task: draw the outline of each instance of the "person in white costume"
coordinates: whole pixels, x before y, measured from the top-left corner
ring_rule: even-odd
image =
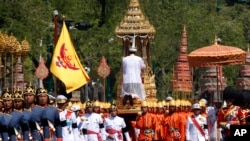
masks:
[[[81,113],[81,115],[80,113],[78,117],[77,115],[77,127],[78,131],[75,137],[75,140],[78,141],[88,141],[86,140],[86,136],[87,135],[83,134],[83,127],[86,127],[86,122],[87,120],[84,116],[85,113]],[[80,110],[85,110],[85,103],[83,108],[82,106],[82,109]]]
[[[188,116],[186,127],[186,141],[208,141],[208,136],[207,123],[207,119],[203,116],[200,113],[201,107],[199,103],[196,103],[192,105],[192,109],[194,113],[195,114],[189,117]]]
[[[207,108],[207,112],[208,116],[207,119],[208,131],[209,137],[209,141],[217,141],[217,120],[216,111],[215,107],[211,106],[208,106]]]
[[[84,120],[84,124],[82,126],[82,132],[85,136],[87,141],[101,141],[106,140],[106,134],[103,122],[101,115],[93,112],[93,103],[91,101],[87,101],[86,104],[86,112],[82,118]]]
[[[77,127],[76,120],[76,116],[74,112],[66,108],[68,99],[63,95],[58,95],[56,99],[57,104],[58,106],[59,116],[62,128],[62,133],[63,141],[78,141],[76,140],[75,139],[75,134],[78,132]]]
[[[134,54],[138,51],[137,50],[135,46],[135,35],[133,39],[132,47],[129,48],[129,55],[123,58],[122,61],[122,67],[123,77],[122,90],[121,97],[125,98],[124,99],[123,104],[125,106],[127,97],[128,97],[128,100],[130,100],[130,105],[133,105],[133,101],[132,98],[135,98],[141,100],[145,100],[146,96],[146,95],[142,81],[141,76],[142,70],[146,68],[146,66],[142,58]]]
[[[125,136],[126,141],[130,141],[130,138],[126,124],[123,118],[118,116],[117,117],[117,112],[118,112],[117,108],[115,104],[112,104],[109,110],[111,116],[110,117],[105,119],[104,123],[104,127],[105,127],[107,133],[107,137],[106,141],[123,141],[123,133]]]

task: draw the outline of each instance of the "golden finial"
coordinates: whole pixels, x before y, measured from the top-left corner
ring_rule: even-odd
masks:
[[[215,35],[215,45],[218,45],[217,35]]]
[[[26,55],[30,50],[30,46],[28,41],[26,40],[26,36],[25,38],[21,43],[21,53],[22,55]]]
[[[6,46],[6,42],[3,34],[0,32],[0,53],[3,53]]]

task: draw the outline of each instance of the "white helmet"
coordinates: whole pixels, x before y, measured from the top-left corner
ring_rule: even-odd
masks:
[[[192,105],[192,109],[201,109],[201,107],[199,103],[196,103]]]
[[[174,99],[170,96],[169,95],[166,99],[166,101],[169,101]]]

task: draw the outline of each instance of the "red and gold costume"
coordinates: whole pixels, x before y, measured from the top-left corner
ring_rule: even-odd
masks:
[[[230,134],[230,129],[227,127],[230,125],[242,125],[246,123],[245,121],[245,117],[243,113],[241,108],[237,106],[233,105],[229,105],[231,106],[228,106],[224,108],[219,110],[218,117],[218,125],[223,128],[225,129],[225,133],[229,138]]]

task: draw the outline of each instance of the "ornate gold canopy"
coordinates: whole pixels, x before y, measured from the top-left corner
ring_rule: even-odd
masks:
[[[153,26],[151,25],[150,24],[148,20],[146,20],[140,8],[140,6],[138,0],[131,0],[129,6],[129,7],[124,17],[124,18],[118,26],[116,27],[115,32],[118,35],[135,34],[144,34],[153,35],[155,34],[155,30]]]

